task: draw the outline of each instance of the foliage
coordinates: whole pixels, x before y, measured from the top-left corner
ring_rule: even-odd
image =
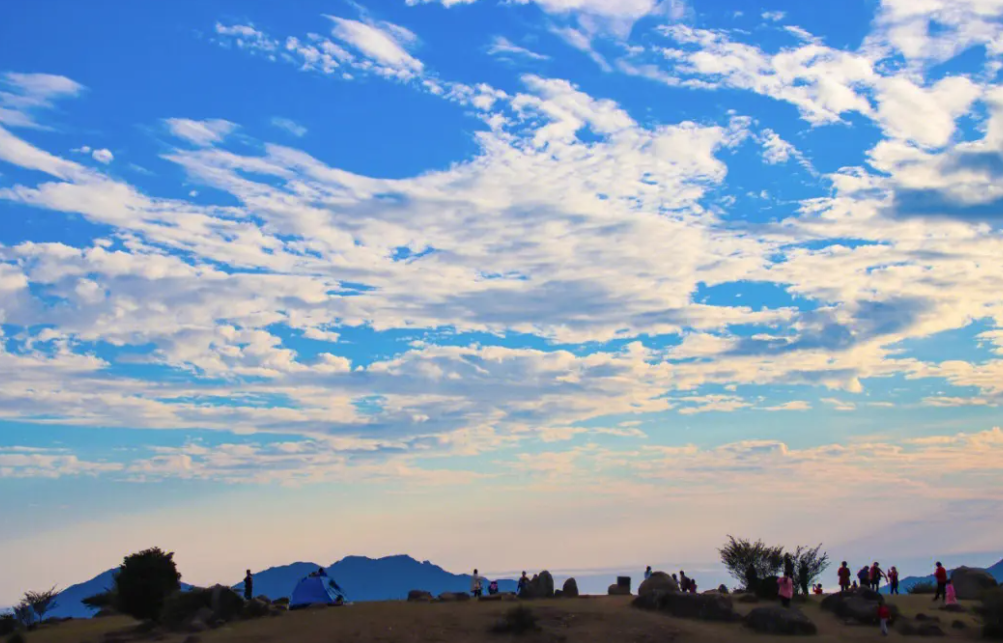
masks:
[[[784,563],[783,547],[766,546],[761,539],[754,543],[744,539],[738,539],[729,535],[729,540],[719,551],[722,562],[731,575],[743,584],[743,588],[755,592],[760,580],[777,575]]]
[[[89,607],[100,610],[100,609],[115,608],[117,604],[117,594],[113,588],[101,593],[82,599],[82,603]]]
[[[501,634],[514,634],[519,635],[537,631],[540,629],[537,623],[537,618],[535,614],[531,609],[524,606],[519,606],[507,611],[491,629],[491,632]]]
[[[822,543],[813,548],[799,545],[791,556],[791,560],[793,564],[793,577],[796,590],[805,596],[809,596],[809,589],[830,565],[829,555],[822,550]]]
[[[21,627],[30,628],[34,626],[35,618],[34,612],[29,605],[22,601],[22,602],[12,608],[14,617],[16,621]]]
[[[0,636],[5,636],[10,634],[16,630],[18,625],[18,622],[12,612],[6,612],[1,614],[0,615]]]
[[[22,600],[22,604],[28,607],[39,622],[43,621],[46,613],[57,606],[56,599],[59,592],[54,586],[48,590],[39,592],[31,591],[26,592]]]
[[[934,583],[929,581],[922,581],[911,586],[908,590],[909,594],[923,595],[924,594],[935,594],[936,590],[936,587]]]
[[[777,576],[771,575],[756,582],[753,592],[758,598],[766,600],[774,600],[778,599],[779,593],[779,585]]]
[[[166,553],[158,548],[151,548],[126,557],[115,577],[116,590],[119,610],[139,620],[158,620],[165,598],[180,589],[180,575],[177,570],[172,553]]]

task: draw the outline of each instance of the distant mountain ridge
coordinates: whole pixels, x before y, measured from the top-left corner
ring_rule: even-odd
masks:
[[[910,576],[900,579],[900,583],[899,588],[901,592],[906,593],[914,586],[923,583],[935,583],[935,578],[932,573],[931,575],[919,577],[915,576]],[[985,569],[998,581],[1003,585],[1003,560]],[[887,586],[880,588],[881,593],[887,594],[889,590]],[[953,572],[952,568],[949,572]]]
[[[435,595],[444,592],[469,592],[472,575],[451,573],[428,561],[420,562],[407,555],[396,555],[376,559],[360,556],[348,556],[325,568],[327,572],[345,591],[350,601],[404,600],[410,590],[417,589],[428,591]],[[62,618],[91,618],[96,611],[80,602],[86,598],[104,592],[114,585],[114,575],[118,567],[104,572],[89,580],[69,587],[56,597],[56,606],[47,616]],[[304,577],[320,568],[320,564],[301,561],[253,573],[253,595],[263,595],[273,600],[290,596],[297,583]],[[498,578],[500,591],[516,591],[517,580]],[[243,593],[243,578],[237,583],[230,586]],[[190,585],[183,583],[186,590]]]

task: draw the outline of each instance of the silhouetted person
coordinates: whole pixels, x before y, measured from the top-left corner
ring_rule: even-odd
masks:
[[[523,596],[530,582],[526,571],[523,571],[521,576],[518,581],[517,591],[518,595]]]
[[[647,566],[645,571],[644,574],[644,580],[648,580],[650,578],[652,574],[652,570],[651,566]]]
[[[489,584],[488,589],[489,595],[495,595],[499,593],[499,588],[497,580],[492,580]]]
[[[876,591],[880,590],[881,580],[885,575],[884,571],[880,567],[880,565],[876,560],[869,571],[869,575],[872,589]]]
[[[253,597],[253,579],[252,575],[251,570],[247,569],[244,581],[244,599],[250,601]]]
[[[471,581],[471,594],[475,597],[481,597],[483,590],[483,583],[484,579],[479,574],[478,570],[474,569]]]
[[[900,593],[899,590],[899,573],[896,567],[892,566],[890,568],[887,576],[890,588],[889,592],[896,595]]]
[[[851,580],[851,572],[846,561],[843,561],[838,571],[838,579],[841,593],[850,590]]]
[[[946,602],[946,591],[948,580],[948,573],[939,560],[936,564],[935,574],[934,574],[937,586],[936,593],[933,599],[933,601],[940,599]]]
[[[689,591],[689,586],[690,580],[682,569],[679,574],[679,583],[680,591],[685,593]]]

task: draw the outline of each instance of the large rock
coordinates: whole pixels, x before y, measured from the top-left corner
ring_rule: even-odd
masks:
[[[660,611],[679,618],[687,618],[712,621],[733,622],[742,619],[735,611],[732,601],[729,597],[718,594],[694,594],[666,591],[654,591],[645,595],[639,596],[632,603],[636,608]]]
[[[998,582],[986,569],[971,568],[962,566],[954,570],[951,575],[951,581],[954,586],[957,598],[961,600],[978,600],[984,591],[998,587]]]
[[[615,583],[608,586],[608,595],[613,596],[627,596],[631,595],[629,587],[625,587]]]
[[[644,580],[638,588],[638,596],[644,596],[650,594],[656,591],[679,592],[679,586],[678,582],[665,572],[655,571],[649,578]]]
[[[270,604],[267,602],[256,598],[247,602],[243,610],[243,617],[249,619],[260,618],[268,615],[270,611]]]
[[[744,619],[745,624],[755,631],[760,633],[790,635],[817,635],[817,626],[797,608],[785,608],[777,606],[755,607]]]
[[[942,637],[946,635],[938,624],[931,622],[924,622],[917,624],[906,622],[902,622],[897,626],[896,630],[901,634],[905,636],[938,637]]]
[[[438,596],[438,600],[442,602],[461,602],[470,600],[472,598],[469,594],[461,592],[443,592]]]
[[[230,621],[238,617],[243,613],[245,600],[231,588],[220,585],[216,585],[209,589],[211,593],[210,606],[216,620]]]
[[[579,592],[576,580],[573,578],[568,578],[564,583],[562,587],[562,596],[568,598],[576,598],[579,596]]]
[[[423,590],[411,590],[408,594],[407,601],[412,602],[430,602],[434,599],[431,593]]]
[[[545,570],[533,576],[527,585],[522,595],[523,598],[550,598],[554,597],[555,591],[553,576]]]
[[[879,606],[885,602],[883,596],[871,590],[859,590],[831,594],[822,600],[821,605],[822,610],[829,611],[842,618],[851,620],[861,624],[878,625],[879,621],[877,613]],[[898,615],[898,608],[894,605],[889,605],[893,623]]]

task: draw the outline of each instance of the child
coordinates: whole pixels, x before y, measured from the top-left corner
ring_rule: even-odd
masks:
[[[816,584],[813,591],[815,595],[822,595],[824,592],[822,584]]]
[[[882,603],[878,608],[878,619],[879,617],[881,631],[883,636],[888,636],[888,625],[891,615],[890,610],[887,604]]]
[[[494,595],[498,594],[499,590],[499,586],[497,580],[492,580],[489,584],[488,589],[489,595]]]
[[[956,592],[952,581],[948,579],[946,586],[946,592],[945,590],[946,597],[945,601],[946,605],[957,605],[958,601],[956,597]]]
[[[783,607],[790,607],[794,589],[793,580],[785,571],[783,578],[778,579],[778,591]]]

